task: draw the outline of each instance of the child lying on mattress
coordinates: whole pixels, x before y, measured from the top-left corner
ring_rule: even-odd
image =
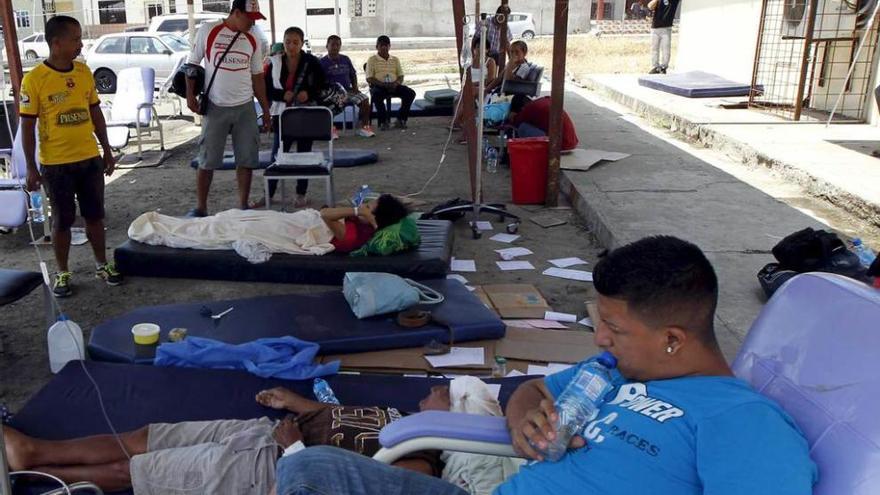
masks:
[[[249,420],[218,420],[149,425],[137,430],[120,434],[118,439],[109,434],[61,441],[50,441],[30,437],[8,426],[3,427],[9,466],[13,471],[31,469],[55,475],[66,482],[91,481],[107,492],[132,488],[135,494],[153,494],[200,493],[217,495],[266,494],[274,490],[276,461],[286,449],[301,442],[289,450],[316,445],[333,445],[370,457],[379,450],[378,436],[381,428],[404,415],[394,408],[332,405],[307,399],[289,390],[279,387],[259,392],[255,400],[264,406],[293,413],[278,422],[265,417]],[[460,453],[447,454],[436,451],[419,452],[395,462],[395,466],[446,479],[474,493],[488,493],[518,468],[514,460]],[[447,386],[435,386],[419,405],[421,410],[449,410],[482,414],[501,414],[500,407],[483,382],[473,377],[458,377]]]
[[[227,210],[212,216],[200,218],[178,218],[154,212],[144,213],[134,220],[128,230],[129,238],[139,242],[170,247],[211,250],[234,250],[253,264],[266,261],[275,253],[322,255],[335,250],[358,256],[389,254],[418,246],[420,239],[415,222],[407,217],[408,211],[402,203],[391,195],[382,195],[377,199],[359,207],[324,208],[320,211],[305,209],[290,213],[268,210]]]

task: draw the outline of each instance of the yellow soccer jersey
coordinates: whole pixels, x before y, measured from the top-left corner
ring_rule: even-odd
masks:
[[[94,128],[89,111],[90,107],[100,104],[91,71],[85,64],[75,61],[71,70],[67,71],[56,70],[44,62],[38,65],[23,77],[20,100],[20,115],[38,118],[39,148],[39,158],[42,165],[57,165],[81,161],[98,155],[97,141],[94,136]]]

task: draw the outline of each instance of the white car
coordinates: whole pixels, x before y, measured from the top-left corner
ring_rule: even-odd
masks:
[[[38,32],[26,37],[18,42],[18,46],[21,58],[24,60],[33,61],[39,58],[47,58],[49,55],[49,47],[45,40],[44,33]],[[6,59],[5,54],[5,48],[4,51],[4,59]]]
[[[520,38],[528,40],[533,39],[536,33],[536,30],[532,14],[516,12],[512,12],[509,16],[508,21],[508,29],[510,30],[512,38],[516,39]],[[470,24],[470,34],[473,38],[475,31],[475,26],[472,21]],[[483,13],[487,17],[495,15],[493,14]]]
[[[156,16],[152,18],[147,31],[152,32],[159,32],[182,33],[188,30],[188,14],[169,14]],[[220,21],[226,18],[228,14],[212,13],[195,13],[194,20],[196,26],[206,22]]]
[[[186,40],[172,33],[158,33],[130,32],[104,35],[95,42],[94,47],[85,55],[85,61],[93,72],[97,88],[100,93],[115,93],[117,72],[130,67],[150,67],[155,69],[157,88],[169,77],[181,61],[189,56],[190,46]]]

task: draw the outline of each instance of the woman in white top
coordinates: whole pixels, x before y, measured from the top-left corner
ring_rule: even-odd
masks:
[[[498,68],[494,59],[488,55],[490,43],[488,39],[482,44],[478,38],[474,38],[471,46],[472,56],[472,62],[469,69],[475,97],[475,105],[484,100],[479,93],[480,76],[484,78],[484,88],[488,88],[490,83],[496,79],[498,74]],[[485,63],[486,67],[483,71],[480,66],[480,49],[481,45],[485,53]],[[460,127],[462,115],[461,109],[459,109],[453,126]],[[466,140],[463,134],[459,140],[459,144],[465,144]]]

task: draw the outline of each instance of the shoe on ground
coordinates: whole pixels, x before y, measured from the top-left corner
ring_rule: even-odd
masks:
[[[358,129],[356,132],[358,136],[366,138],[374,137],[375,136],[375,132],[373,130],[371,126],[367,125]]]
[[[332,132],[332,140],[338,140],[339,138],[339,133],[336,127],[335,126],[331,128]]]
[[[390,127],[389,123],[385,122],[379,124],[379,129],[382,131],[386,131],[390,129]]]
[[[72,276],[71,272],[67,271],[65,272],[60,272],[56,273],[53,288],[53,293],[55,297],[62,298],[68,297],[72,295],[72,290],[70,280]]]
[[[665,67],[660,67],[659,72],[661,74],[666,74],[667,72],[667,68]]]
[[[658,66],[654,67],[649,71],[649,74],[658,74],[662,73],[662,68]]]
[[[187,212],[185,216],[185,217],[190,218],[198,218],[205,217],[207,216],[207,212],[200,210],[197,208],[193,208]]]
[[[407,129],[407,122],[399,119],[395,121],[394,127],[400,129]]]
[[[109,262],[96,269],[95,277],[104,280],[107,285],[112,286],[117,286],[121,284],[123,280],[122,274],[117,271],[113,262]]]

